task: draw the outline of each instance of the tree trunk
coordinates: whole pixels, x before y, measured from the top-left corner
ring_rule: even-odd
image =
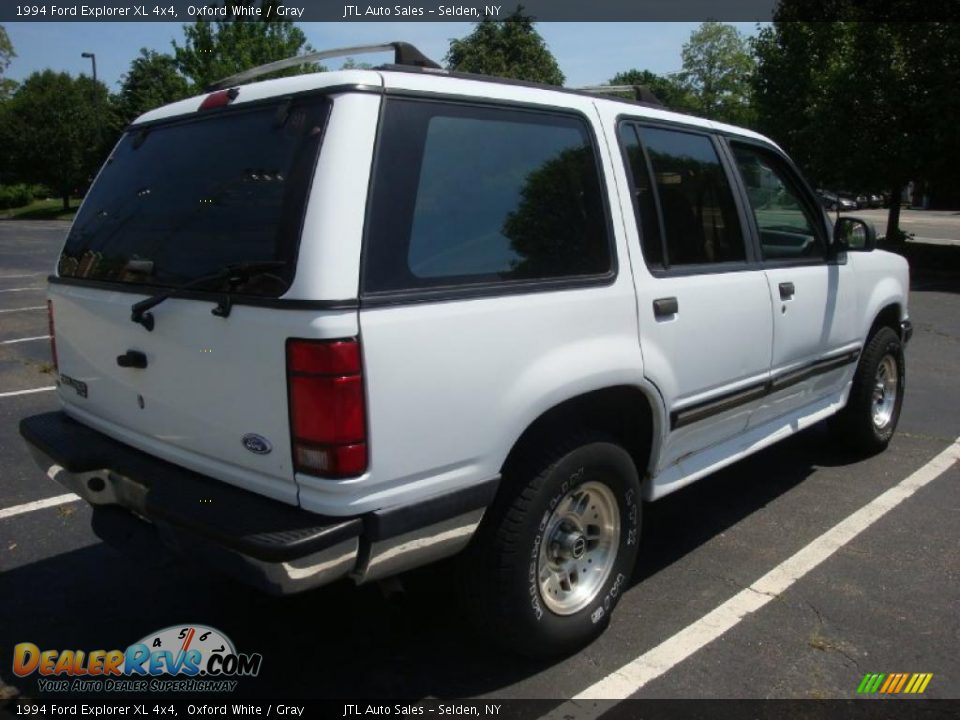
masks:
[[[69,211],[70,207],[69,192],[67,192],[62,196],[63,204],[62,208],[64,212]]]
[[[884,244],[891,246],[901,247],[903,243],[899,227],[899,222],[902,190],[903,188],[902,183],[896,183],[891,189],[891,197]]]

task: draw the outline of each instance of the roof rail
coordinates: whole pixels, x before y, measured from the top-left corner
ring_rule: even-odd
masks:
[[[442,67],[428,58],[412,45],[405,42],[396,41],[375,45],[356,46],[319,51],[275,61],[251,68],[215,82],[207,87],[206,91],[218,90],[241,84],[261,76],[281,70],[326,59],[394,50],[395,56],[394,63],[398,65],[437,69]]]
[[[599,85],[576,88],[579,91],[588,93],[601,95],[627,92],[633,94],[635,100],[651,105],[664,106],[660,100],[647,86],[641,85]]]

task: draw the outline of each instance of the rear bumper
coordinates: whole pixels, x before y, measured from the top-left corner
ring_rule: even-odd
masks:
[[[127,550],[166,549],[197,559],[273,594],[292,594],[350,576],[359,582],[384,577],[453,554],[467,543],[496,491],[497,479],[456,493],[431,498],[414,506],[387,509],[355,517],[325,517],[226,484],[159,459],[106,436],[58,411],[22,419],[19,428],[38,464],[47,475],[91,504],[94,510],[93,529],[103,540]]]

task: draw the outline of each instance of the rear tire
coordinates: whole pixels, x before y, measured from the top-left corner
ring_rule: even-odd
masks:
[[[640,482],[634,462],[626,449],[598,435],[568,439],[549,451],[526,454],[505,472],[501,492],[484,520],[472,551],[469,606],[475,609],[490,638],[509,649],[531,657],[553,656],[577,650],[601,634],[632,575],[637,558],[640,528]]]
[[[897,333],[889,327],[881,327],[869,340],[861,356],[851,389],[847,405],[838,416],[838,428],[841,433],[840,441],[863,453],[874,453],[885,449],[894,433],[900,416],[905,386],[905,361],[902,342]]]

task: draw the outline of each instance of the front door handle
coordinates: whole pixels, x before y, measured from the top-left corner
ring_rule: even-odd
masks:
[[[665,298],[655,299],[653,302],[653,309],[655,317],[660,318],[668,317],[678,313],[678,301],[676,297],[669,297]]]
[[[784,301],[791,299],[795,293],[795,285],[791,282],[783,282],[779,284],[779,291],[781,300]]]

